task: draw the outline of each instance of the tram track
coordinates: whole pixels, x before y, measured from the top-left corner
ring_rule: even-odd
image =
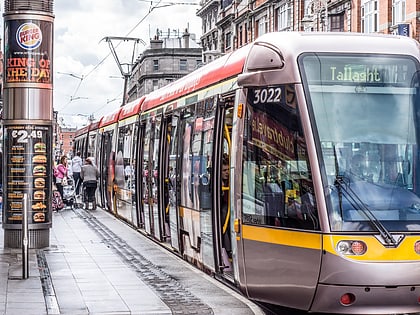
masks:
[[[187,289],[178,281],[166,273],[158,266],[157,266],[129,245],[115,233],[98,220],[91,214],[83,209],[78,208],[74,208],[73,211],[77,215],[97,233],[105,244],[117,254],[129,268],[136,272],[137,276],[149,286],[160,298],[162,302],[166,304],[173,314],[197,314],[210,315],[214,313],[211,307],[210,307]]]

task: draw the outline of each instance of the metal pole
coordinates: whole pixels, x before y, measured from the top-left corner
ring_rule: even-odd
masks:
[[[325,11],[325,24],[326,30],[328,33],[329,29],[328,14],[328,7],[327,0],[324,1]]]
[[[28,248],[29,243],[28,230],[28,197],[26,193],[25,192],[23,199],[23,204],[22,225],[22,278],[26,280],[29,276],[29,269]]]
[[[124,84],[123,97],[123,101],[121,106],[124,107],[127,102],[127,89],[128,83],[130,76],[130,75],[125,74],[124,77]]]

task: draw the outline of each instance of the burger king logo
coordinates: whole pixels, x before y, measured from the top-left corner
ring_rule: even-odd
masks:
[[[19,46],[24,49],[31,50],[38,48],[41,45],[42,41],[42,34],[41,30],[38,25],[37,25],[33,23],[23,23],[18,29],[16,35],[16,39]]]

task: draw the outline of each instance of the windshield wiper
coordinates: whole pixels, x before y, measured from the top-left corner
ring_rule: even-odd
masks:
[[[344,181],[344,176],[339,174],[340,167],[339,166],[335,144],[333,145],[334,161],[336,175],[334,186],[337,188],[338,194],[340,211],[342,216],[343,216],[342,202],[343,192],[345,192],[347,196],[346,200],[347,199],[355,209],[362,211],[365,216],[379,233],[386,245],[390,247],[397,247],[397,242],[393,236],[379,220],[375,216],[366,205],[350,187],[350,181],[346,184]]]
[[[342,210],[342,197],[344,192],[346,198],[355,209],[361,210],[364,215],[370,222],[374,227],[380,234],[386,245],[390,247],[397,247],[397,242],[393,236],[379,220],[375,216],[372,212],[367,206],[359,197],[350,186],[350,183],[346,184],[344,180],[344,176],[337,175],[334,184],[337,189],[339,197],[340,207],[341,212]]]

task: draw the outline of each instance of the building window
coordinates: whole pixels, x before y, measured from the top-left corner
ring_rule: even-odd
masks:
[[[249,24],[245,23],[244,28],[245,31],[244,36],[244,43],[247,44],[248,42],[248,25]]]
[[[406,19],[406,0],[393,0],[392,11],[392,25],[397,25],[397,24],[405,21]]]
[[[153,85],[153,91],[158,89],[159,88],[158,84],[159,86],[158,80],[154,80],[152,81]]]
[[[231,5],[233,1],[231,0],[222,0],[221,3],[221,9],[224,9]]]
[[[153,71],[158,71],[159,69],[159,60],[153,60]]]
[[[186,71],[187,69],[187,59],[180,59],[180,71]]]
[[[379,15],[378,8],[378,1],[376,0],[364,0],[361,7],[362,27],[362,32],[365,33],[370,33],[377,32],[378,30]]]
[[[257,21],[257,36],[260,36],[266,33],[267,33],[268,27],[268,23],[266,18],[265,16],[261,18]]]
[[[217,50],[218,48],[218,43],[217,34],[215,31],[212,35],[212,40],[213,44],[212,46],[214,50]]]
[[[227,49],[231,48],[231,32],[229,32],[225,34],[225,49]]]
[[[289,17],[291,14],[291,9],[289,5],[287,4],[283,4],[285,5],[281,5],[276,11],[276,21],[275,19],[276,26],[276,30],[279,31],[280,31],[287,28],[289,25]]]
[[[202,59],[198,59],[200,60],[196,60],[196,68],[198,68],[202,66],[203,64],[203,63]]]
[[[343,14],[337,15],[330,15],[329,17],[330,27],[330,31],[337,32],[343,32],[344,30],[344,12]]]

